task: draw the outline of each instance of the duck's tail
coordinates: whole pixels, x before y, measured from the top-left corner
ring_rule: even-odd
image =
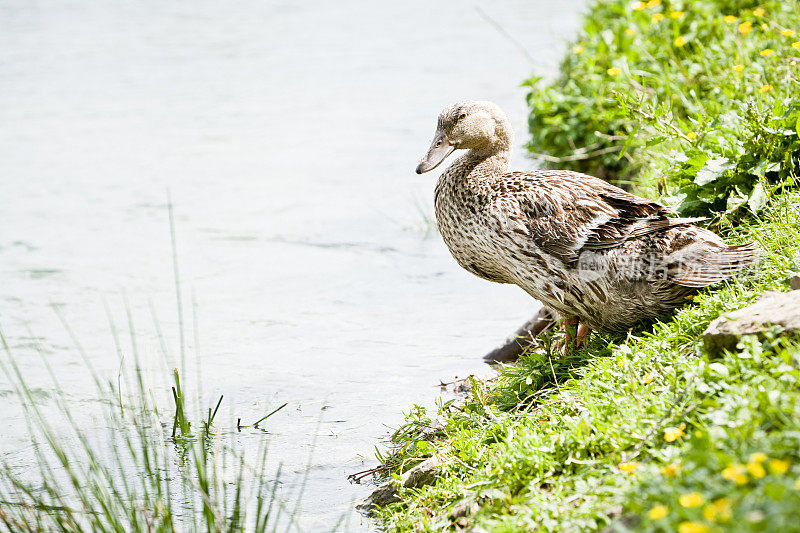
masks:
[[[732,246],[713,243],[706,243],[710,245],[699,250],[696,248],[685,254],[681,254],[681,257],[670,265],[671,274],[668,278],[674,283],[686,287],[699,288],[714,284],[729,278],[755,263],[758,257],[757,248],[753,243]]]

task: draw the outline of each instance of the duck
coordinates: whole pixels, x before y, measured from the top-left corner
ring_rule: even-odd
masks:
[[[753,244],[727,245],[718,234],[697,225],[703,218],[678,218],[674,210],[655,201],[632,194],[597,177],[567,170],[508,171],[514,139],[513,127],[500,107],[489,101],[461,101],[445,108],[439,115],[433,141],[416,168],[417,175],[434,170],[455,151],[462,151],[439,176],[434,195],[435,216],[441,237],[458,265],[476,276],[495,283],[514,284],[559,316],[565,330],[564,354],[586,344],[592,331],[615,333],[627,331],[638,324],[667,316],[690,301],[699,290],[729,278],[753,263],[757,254]]]

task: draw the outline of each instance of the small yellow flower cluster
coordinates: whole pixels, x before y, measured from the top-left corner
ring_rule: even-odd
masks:
[[[697,138],[697,134],[694,132],[691,132],[687,133],[687,138],[691,141],[695,140]]]
[[[794,31],[789,29],[785,29],[787,30],[783,30],[780,32],[782,36],[788,37],[792,37],[794,35]]]
[[[678,465],[674,464],[670,464],[660,469],[661,473],[671,478],[675,478],[680,470],[682,468]]]
[[[660,505],[656,505],[648,511],[648,518],[652,520],[656,520],[660,519],[664,517],[668,514],[669,510],[666,506],[658,504]]]
[[[682,36],[678,36],[674,41],[674,45],[677,47],[682,47],[687,43],[686,39]]]
[[[765,10],[762,8],[757,8],[753,10],[753,15],[757,17],[763,17],[765,14]]]
[[[676,11],[671,11],[670,16],[673,19],[679,19],[683,18],[685,14],[683,11],[679,11],[675,10]]]
[[[652,16],[652,22],[657,23],[659,22],[665,18],[663,14],[659,13],[657,13]]]
[[[639,465],[635,462],[622,462],[618,464],[618,468],[624,472],[629,473],[634,473],[638,466]]]
[[[747,34],[751,32],[753,28],[752,27],[752,22],[750,21],[746,21],[738,25],[738,30],[742,35]]]
[[[766,93],[772,90],[773,88],[774,87],[770,84],[765,84],[764,86],[763,84],[759,90],[760,93]]]
[[[791,465],[788,461],[777,459],[771,459],[768,464],[770,470],[773,474],[782,475],[786,473],[789,469]]]
[[[800,49],[800,41],[795,41],[797,42],[792,43],[792,47],[796,49]]]
[[[740,72],[745,69],[744,65],[738,64],[736,64],[733,68],[736,73]]]
[[[673,442],[686,434],[684,432],[686,425],[682,424],[678,427],[669,427],[664,430],[664,440],[667,442]]]
[[[734,23],[738,21],[737,17],[730,15],[728,15],[723,18],[723,20],[727,23]]]
[[[692,508],[701,506],[705,502],[705,498],[701,494],[697,492],[693,492],[684,494],[679,497],[679,502],[682,507],[687,508]]]
[[[705,519],[712,522],[717,521],[722,522],[726,522],[730,519],[732,512],[732,502],[727,498],[723,497],[723,498],[718,499],[708,505],[703,511],[703,515]]]
[[[647,8],[653,8],[659,6],[662,2],[662,0],[649,0],[646,5]]]
[[[635,34],[635,30],[631,29],[633,28],[627,28],[624,33],[628,36],[632,36]]]
[[[748,483],[748,478],[746,474],[746,468],[742,465],[737,463],[733,463],[724,469],[721,474],[724,479],[735,482],[738,485],[742,485]]]
[[[763,56],[769,56],[773,54],[774,50],[768,48],[761,51],[760,50],[760,55]]]
[[[651,374],[649,373],[645,375],[642,380],[643,384],[648,384],[652,382],[653,380],[653,378]]]
[[[705,525],[698,522],[693,522],[687,521],[679,524],[678,529],[678,533],[709,533],[709,528]]]
[[[646,5],[643,1],[638,1],[632,4],[632,8],[637,11],[639,11],[645,9]]]

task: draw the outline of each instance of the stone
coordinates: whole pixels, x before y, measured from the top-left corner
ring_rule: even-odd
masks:
[[[405,488],[416,488],[433,483],[438,476],[440,467],[443,464],[440,459],[434,456],[427,459],[404,473],[401,477],[399,485]],[[379,486],[361,503],[356,506],[357,510],[368,516],[372,515],[375,507],[383,507],[387,505],[401,500],[399,493],[398,484],[394,479]]]
[[[712,322],[703,334],[703,341],[706,351],[713,356],[725,350],[734,350],[740,337],[747,335],[759,335],[763,334],[774,326],[780,326],[784,331],[792,333],[800,331],[800,291],[781,292],[777,291],[767,291],[756,302],[739,310],[724,314]]]
[[[790,279],[790,286],[792,290],[800,290],[800,272],[796,272],[798,273],[794,273]]]

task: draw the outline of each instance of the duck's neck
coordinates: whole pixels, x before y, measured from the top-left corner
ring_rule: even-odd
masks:
[[[463,157],[463,161],[471,170],[481,170],[475,174],[482,176],[486,176],[502,174],[508,170],[513,142],[513,130],[508,122],[504,120],[497,123],[494,137],[491,143],[487,143],[485,147],[470,149]]]

